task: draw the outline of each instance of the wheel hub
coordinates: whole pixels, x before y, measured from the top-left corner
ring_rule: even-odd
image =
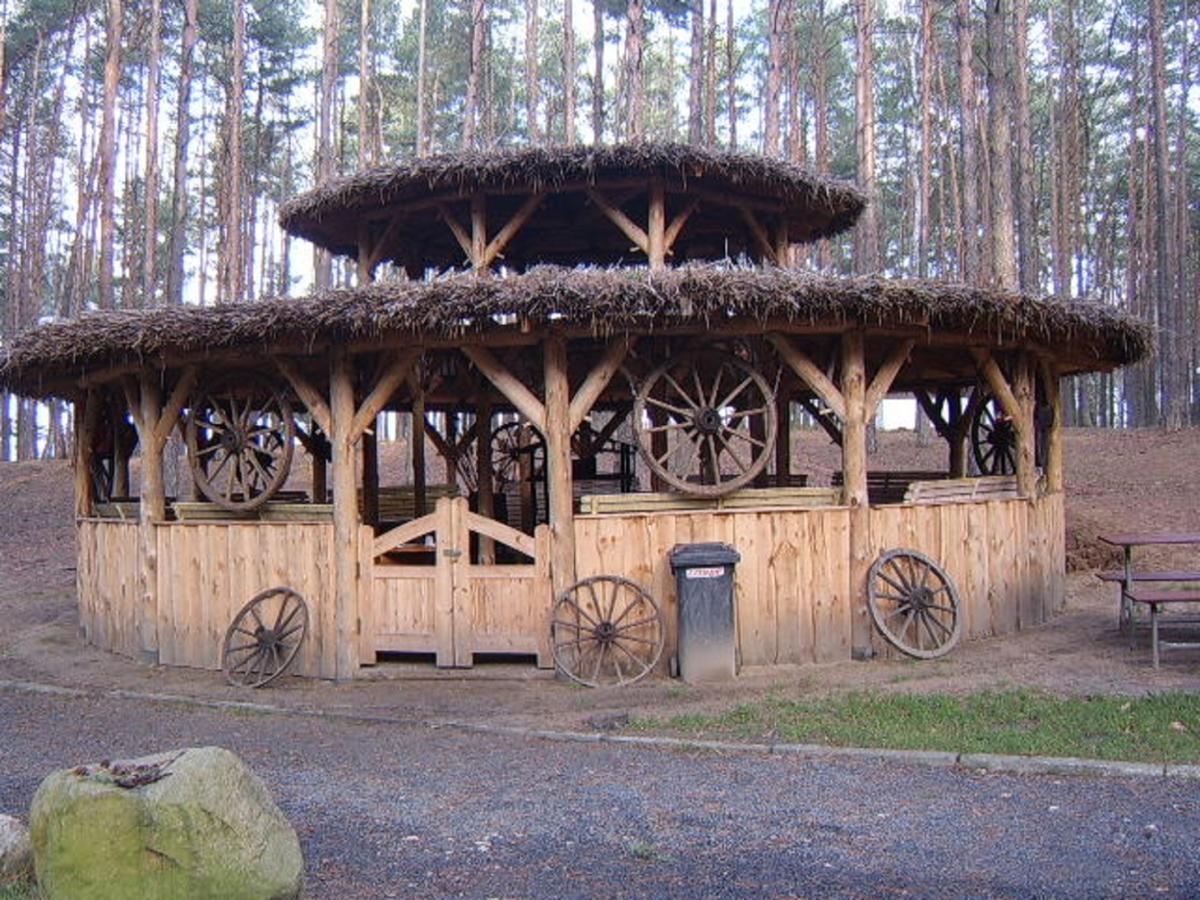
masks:
[[[611,643],[615,638],[617,632],[614,623],[607,621],[599,623],[595,630],[595,636],[597,640],[603,643]]]
[[[714,435],[720,431],[723,423],[721,416],[718,410],[712,407],[703,407],[696,412],[693,420],[695,426],[700,433],[706,435]]]

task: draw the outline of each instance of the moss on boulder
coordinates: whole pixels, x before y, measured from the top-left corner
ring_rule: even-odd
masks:
[[[38,881],[49,898],[217,898],[292,898],[300,895],[304,865],[296,833],[272,800],[263,782],[234,754],[220,747],[203,747],[165,753],[121,763],[104,763],[56,772],[45,778],[35,794],[29,815]]]

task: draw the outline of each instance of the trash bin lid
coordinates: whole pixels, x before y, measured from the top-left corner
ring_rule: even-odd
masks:
[[[675,570],[696,567],[732,565],[740,562],[740,553],[731,545],[720,542],[705,542],[707,543],[678,544],[670,551],[669,558],[671,567]]]

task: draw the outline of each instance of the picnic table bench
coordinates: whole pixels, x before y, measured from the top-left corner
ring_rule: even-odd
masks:
[[[1175,605],[1200,604],[1200,589],[1181,587],[1189,583],[1200,583],[1200,570],[1163,570],[1135,571],[1133,564],[1133,548],[1139,546],[1162,546],[1200,544],[1200,533],[1125,533],[1100,536],[1100,541],[1123,548],[1124,566],[1120,572],[1101,572],[1098,576],[1102,581],[1119,583],[1121,587],[1118,623],[1121,629],[1128,628],[1131,648],[1136,644],[1137,610],[1140,605],[1149,608],[1153,667],[1158,669],[1160,660],[1160,647],[1198,647],[1200,642],[1162,642],[1159,637],[1160,616],[1161,608]],[[1171,618],[1171,624],[1200,624],[1200,618]],[[1181,588],[1166,590],[1159,586],[1174,584]]]

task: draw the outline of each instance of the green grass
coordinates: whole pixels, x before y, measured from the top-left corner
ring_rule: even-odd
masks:
[[[712,737],[884,748],[1077,757],[1154,762],[1200,763],[1200,694],[1170,693],[1146,697],[1066,698],[1029,690],[974,693],[966,696],[857,692],[819,700],[790,699],[778,696],[739,705],[719,715],[684,714],[662,719],[638,718],[629,726],[639,731],[679,734],[698,738]]]
[[[0,900],[36,900],[42,896],[33,882],[22,879],[22,881],[0,884]]]

